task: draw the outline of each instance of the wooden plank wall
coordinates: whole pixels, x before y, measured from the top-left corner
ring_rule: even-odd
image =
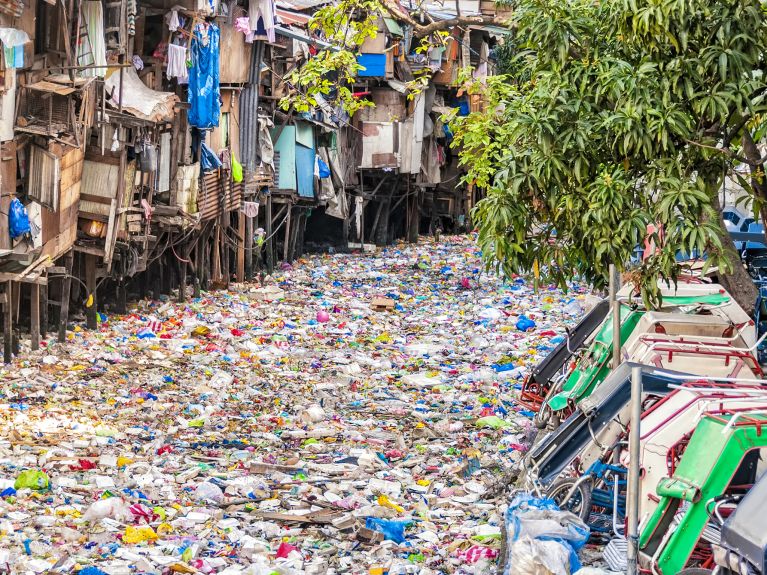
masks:
[[[54,260],[67,251],[73,246],[77,236],[78,208],[80,197],[81,180],[84,162],[84,153],[82,149],[76,148],[68,148],[61,157],[61,178],[59,208],[57,213],[43,208],[42,213],[43,243],[42,255],[50,255]]]

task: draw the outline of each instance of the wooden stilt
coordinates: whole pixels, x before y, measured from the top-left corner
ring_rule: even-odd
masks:
[[[96,268],[97,260],[96,256],[89,254],[85,254],[85,270],[87,294],[86,297],[90,300],[92,296],[92,304],[89,306],[86,305],[86,322],[87,328],[92,330],[97,328],[97,320],[96,315],[97,311],[96,290]]]
[[[283,261],[287,262],[289,263],[291,231],[292,208],[289,204],[287,211],[285,229],[285,236],[283,248]]]
[[[60,311],[59,321],[58,340],[61,344],[66,341],[66,333],[68,321],[69,304],[72,280],[71,277],[73,266],[73,252],[71,251],[65,255],[65,276],[62,280]]]
[[[408,243],[417,243],[418,239],[420,218],[419,215],[419,200],[418,202],[419,191],[417,187],[412,193],[408,199],[409,215]]]
[[[9,365],[12,361],[12,349],[13,327],[12,315],[13,305],[13,282],[9,281],[6,282],[5,299],[3,308],[4,314],[4,325],[3,329],[4,343],[4,363]]]
[[[164,267],[162,264],[162,257],[155,264],[155,276],[154,280],[153,297],[154,300],[159,300],[162,292],[162,288],[164,271]]]
[[[12,337],[12,351],[14,355],[18,355],[20,351],[20,336],[19,332],[20,318],[20,310],[21,294],[23,283],[16,283],[13,287],[12,326],[13,324]]]
[[[252,246],[253,248],[254,225],[253,218],[245,216],[241,214],[245,221],[244,240],[244,271],[246,280],[251,280],[253,277],[253,253]]]
[[[307,214],[303,208],[299,216],[299,223],[297,233],[296,247],[295,258],[299,259],[303,256],[304,252],[304,241],[305,231],[307,220]]]
[[[246,219],[248,219],[243,212],[237,213],[238,234],[241,239],[237,241],[236,272],[236,277],[238,282],[244,282],[246,278],[245,263],[246,235]]]
[[[184,246],[181,254],[184,261],[178,262],[179,266],[178,270],[179,274],[178,299],[178,303],[184,303],[186,300],[186,294],[187,272],[189,255],[191,251],[190,244]]]
[[[127,289],[125,279],[121,278],[117,283],[116,292],[116,300],[117,298],[116,306],[118,314],[127,314]]]
[[[267,195],[266,204],[266,232],[267,236],[266,247],[267,252],[266,257],[267,270],[269,275],[273,274],[274,268],[274,255],[272,231],[273,230],[272,211],[272,196],[271,193]]]
[[[38,350],[40,346],[40,284],[31,284],[30,311],[30,317],[31,349],[34,351]]]
[[[40,304],[41,316],[40,320],[41,336],[44,340],[47,336],[49,324],[49,316],[48,287],[47,284],[40,286]]]

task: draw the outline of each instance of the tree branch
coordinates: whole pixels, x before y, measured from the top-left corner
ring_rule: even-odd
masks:
[[[722,148],[708,145],[685,139],[684,141],[688,144],[705,149],[717,152],[723,154],[728,157],[739,161],[744,164],[754,167],[763,166],[767,161],[767,156],[759,157],[757,156],[750,159],[741,156],[735,153],[730,148]]]
[[[394,0],[380,0],[381,7],[392,17],[405,22],[413,27],[414,37],[421,38],[429,35],[435,32],[451,28],[455,26],[480,25],[489,25],[506,26],[508,18],[504,17],[481,15],[458,15],[457,17],[444,20],[434,21],[425,25],[418,22],[410,13],[405,10]]]

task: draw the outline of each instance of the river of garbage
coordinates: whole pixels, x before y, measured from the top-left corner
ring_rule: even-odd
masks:
[[[171,300],[137,303],[126,317],[101,316],[97,333],[76,326],[65,345],[49,343],[39,352],[24,351],[14,365],[2,370],[2,435],[0,439],[0,572],[29,573],[132,574],[136,573],[313,574],[495,573],[506,507],[506,472],[520,459],[533,434],[532,415],[515,402],[523,375],[564,338],[565,328],[577,322],[591,297],[577,285],[567,293],[518,278],[506,282],[483,270],[472,236],[396,245],[373,254],[316,254],[280,270],[262,286],[257,283],[206,294],[185,304]]]

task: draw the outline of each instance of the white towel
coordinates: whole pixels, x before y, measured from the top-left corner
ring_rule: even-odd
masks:
[[[179,82],[186,81],[188,78],[188,70],[186,66],[186,47],[174,44],[168,44],[167,65],[166,73],[169,78],[178,78]]]

